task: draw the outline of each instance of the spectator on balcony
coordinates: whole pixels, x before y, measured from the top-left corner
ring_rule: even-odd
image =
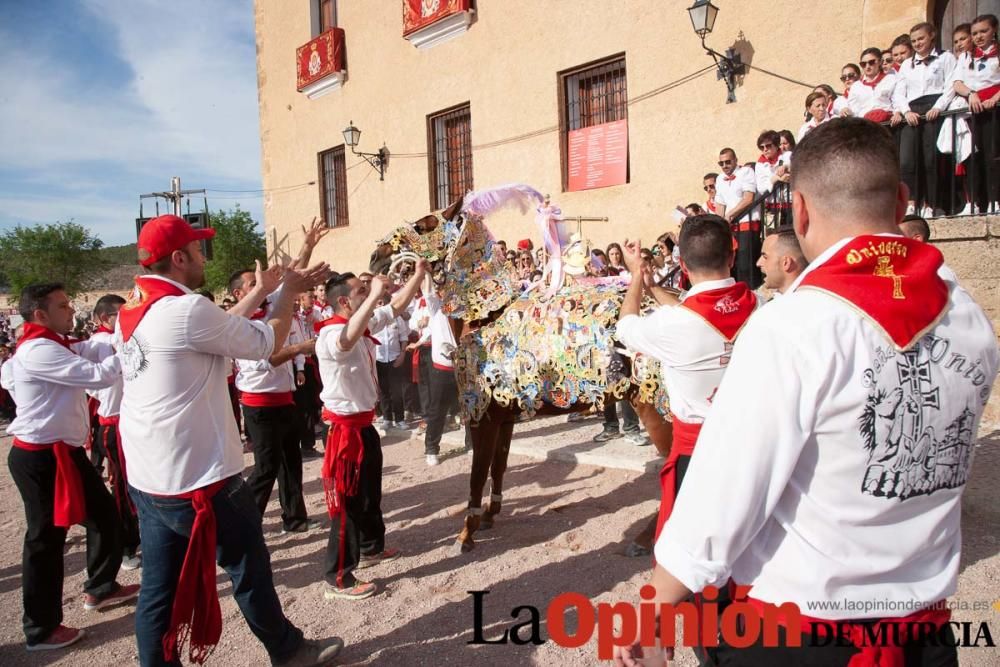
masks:
[[[790,163],[790,161],[792,152],[796,146],[797,140],[790,130],[784,129],[777,132],[780,138],[779,145],[783,154],[787,154]]]
[[[971,23],[964,23],[955,27],[953,31],[953,53],[956,58],[960,58],[962,54],[973,50],[974,47],[972,42],[971,27]]]
[[[717,213],[717,208],[715,202],[718,173],[710,172],[703,177],[703,189],[706,193],[707,199],[705,207],[710,213]]]
[[[627,277],[629,274],[625,265],[623,252],[621,246],[616,241],[607,246],[606,253],[609,269],[614,272],[614,275],[625,276]]]
[[[747,282],[754,288],[760,283],[760,273],[755,265],[760,249],[760,209],[749,210],[757,193],[754,169],[739,166],[738,159],[733,148],[725,148],[721,151],[718,164],[723,173],[717,181],[715,201],[718,215],[726,220],[733,226],[738,247],[734,269],[736,279]]]
[[[762,133],[758,138],[757,144],[761,154],[754,168],[757,193],[772,193],[764,203],[764,219],[766,228],[773,229],[779,225],[784,212],[790,211],[790,198],[787,184],[791,177],[791,154],[782,153],[780,146],[780,135],[771,129]]]
[[[893,97],[894,114],[891,120],[892,127],[903,125],[900,135],[900,158],[902,179],[909,188],[908,214],[920,213],[924,217],[943,215],[943,201],[938,192],[938,164],[940,155],[936,145],[941,126],[940,113],[947,108],[954,96],[953,90],[948,84],[956,64],[956,58],[948,51],[942,52],[935,47],[936,30],[931,23],[920,23],[912,28],[910,35],[916,53],[901,64]]]
[[[829,106],[828,99],[825,93],[814,91],[808,95],[805,101],[805,107],[809,120],[802,125],[797,136],[799,141],[810,131],[822,123],[829,120],[828,112]]]
[[[910,34],[900,34],[892,43],[890,50],[893,62],[893,71],[898,73],[903,63],[914,55],[914,48]]]
[[[829,109],[832,117],[847,117],[853,115],[849,100],[850,90],[853,85],[861,79],[861,70],[859,66],[853,63],[848,63],[842,69],[840,80],[844,85],[844,95],[833,100]]]
[[[849,94],[850,115],[880,123],[890,120],[892,113],[892,96],[896,81],[896,74],[887,74],[881,70],[881,52],[878,48],[873,47],[863,50],[859,61],[862,68],[862,78],[850,87]]]
[[[890,47],[890,49],[884,50],[882,53],[881,64],[881,68],[884,73],[889,74],[897,71]]]
[[[821,84],[815,88],[813,92],[819,92],[825,94],[827,101],[827,118],[830,119],[840,116],[840,113],[843,109],[848,107],[848,102],[846,97],[837,95],[832,86],[825,84]],[[808,112],[805,120],[809,119]]]
[[[684,209],[686,216],[689,217],[697,215],[702,215],[706,214],[705,209],[696,203],[689,203]]]
[[[997,109],[1000,98],[1000,44],[997,39],[998,20],[995,15],[988,14],[977,17],[972,24],[973,51],[964,53],[956,66],[953,76],[955,92],[968,100],[969,107],[974,115],[974,139],[976,148],[970,162],[970,179],[977,191],[972,194],[974,200],[979,202],[980,211],[1000,212],[1000,168],[996,164],[1000,154],[997,146],[1000,141],[1000,113]]]

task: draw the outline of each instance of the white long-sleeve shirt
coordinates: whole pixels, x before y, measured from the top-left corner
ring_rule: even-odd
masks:
[[[375,357],[375,343],[366,336],[362,336],[350,350],[341,350],[339,343],[341,333],[346,324],[331,324],[322,328],[317,339],[316,350],[323,387],[320,396],[325,408],[339,416],[372,411],[378,399],[378,384]],[[389,324],[395,317],[391,306],[387,305],[374,310],[368,324],[369,333],[376,334]]]
[[[441,309],[441,301],[435,294],[429,294],[425,296],[429,318],[428,329],[430,333],[432,365],[440,370],[451,370],[455,367],[452,356],[456,347],[456,343],[450,319]]]
[[[227,381],[233,357],[268,359],[274,350],[274,331],[265,322],[232,316],[179,283],[160,277],[149,277],[167,281],[185,293],[181,296],[166,296],[151,306],[127,342],[120,342],[120,330],[116,332],[118,355],[122,362],[124,382],[120,429],[130,484],[143,492],[162,495],[186,493],[240,473],[244,466],[240,437],[232,411]]]
[[[109,387],[102,389],[88,390],[88,394],[99,402],[97,413],[99,417],[106,418],[114,417],[119,415],[123,389],[123,379],[119,376],[117,380]],[[102,361],[106,357],[115,355],[114,342],[114,334],[106,331],[98,331],[91,336],[89,341],[101,346],[99,357]]]
[[[898,77],[894,74],[880,74],[875,85],[869,85],[874,82],[866,82],[862,79],[855,82],[849,90],[848,104],[853,115],[860,118],[873,111],[880,110],[891,112],[893,108],[893,94]]]
[[[396,361],[406,345],[409,334],[409,328],[406,321],[403,317],[397,317],[374,336],[381,344],[375,347],[376,362],[391,363]]]
[[[952,83],[961,81],[972,91],[980,91],[1000,84],[1000,64],[996,55],[985,58],[974,58],[974,52],[965,52],[959,59],[952,73]]]
[[[8,427],[7,433],[29,443],[46,444],[61,441],[73,446],[84,446],[87,441],[90,425],[86,396],[86,389],[103,389],[115,383],[121,377],[121,367],[117,357],[107,355],[107,346],[90,340],[74,344],[72,351],[53,341],[46,339],[34,339],[23,343],[12,358],[4,365],[2,385],[11,395],[17,406],[17,415]]]
[[[820,290],[794,288],[847,242],[846,238],[813,261],[789,292],[755,314],[737,340],[730,365],[712,403],[671,516],[655,547],[655,560],[693,591],[724,582],[730,574],[736,583],[753,586],[753,596],[768,603],[798,603],[802,613],[832,620],[906,615],[915,609],[904,604],[931,604],[955,592],[961,550],[960,501],[980,417],[998,368],[997,342],[990,321],[968,293],[940,271],[949,289],[949,303],[942,319],[907,353],[899,353],[884,334],[850,305]],[[857,609],[817,608],[816,603],[841,604],[845,601],[900,604],[895,611],[861,612]]]
[[[954,95],[953,87],[949,84],[957,61],[954,55],[948,51],[942,52],[936,49],[925,58],[916,55],[904,61],[897,74],[897,81],[893,94],[893,110],[904,114],[911,111],[910,102],[929,95],[941,95],[932,108],[942,111],[946,110]]]
[[[278,366],[273,366],[268,359],[236,359],[237,374],[235,381],[236,388],[241,392],[256,394],[277,394],[295,392],[295,371],[303,371],[305,363],[305,355],[299,354]],[[286,344],[277,347],[296,345],[305,341],[305,333],[298,318],[293,316]],[[272,318],[274,306],[282,288],[280,286],[270,296],[264,308],[264,316],[260,319],[267,321]]]

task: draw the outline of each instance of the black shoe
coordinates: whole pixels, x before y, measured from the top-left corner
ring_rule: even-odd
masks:
[[[296,533],[303,533],[323,527],[323,523],[316,519],[308,519],[306,523],[295,528],[282,527],[281,534]]]
[[[322,640],[305,640],[296,652],[291,656],[280,662],[272,660],[270,664],[284,667],[310,667],[331,664],[344,646],[344,641],[337,636]]]
[[[605,442],[622,437],[622,433],[616,428],[614,429],[605,429],[600,433],[592,438],[594,442]]]

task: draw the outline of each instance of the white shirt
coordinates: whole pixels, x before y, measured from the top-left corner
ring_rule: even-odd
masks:
[[[1000,65],[996,56],[983,59],[975,59],[972,52],[965,52],[959,59],[953,71],[952,82],[960,81],[973,91],[979,91],[993,86],[1000,85]],[[981,64],[983,68],[979,69]]]
[[[339,340],[345,324],[326,325],[320,332],[315,346],[323,388],[319,397],[328,411],[341,415],[349,415],[373,410],[378,398],[378,385],[375,361],[375,343],[365,336],[361,337],[350,350],[345,351],[340,348]],[[374,334],[380,331],[394,319],[393,308],[388,305],[374,309],[368,324],[369,331]]]
[[[99,402],[97,413],[99,417],[109,418],[119,416],[123,387],[123,381],[120,374],[118,378],[111,386],[103,389],[89,390],[87,393]],[[106,357],[115,355],[113,339],[115,334],[103,331],[93,333],[89,340],[96,344],[100,344],[99,348],[101,352],[99,357],[102,361]]]
[[[441,309],[441,301],[436,295],[430,294],[425,296],[429,318],[428,329],[430,333],[432,365],[441,370],[452,370],[454,366],[452,356],[456,347],[456,343],[450,319]]]
[[[406,321],[401,317],[397,317],[374,336],[382,343],[375,348],[376,362],[391,363],[396,361],[407,343],[409,329]]]
[[[752,596],[769,603],[795,602],[804,614],[833,620],[907,615],[915,609],[867,611],[816,608],[816,602],[933,603],[955,592],[961,549],[960,500],[979,421],[998,367],[997,343],[990,321],[963,288],[949,281],[950,303],[942,320],[916,345],[917,358],[907,358],[868,320],[843,301],[815,289],[796,290],[788,293],[754,314],[737,340],[729,368],[716,394],[670,518],[655,547],[655,560],[693,591],[731,576],[737,584],[753,585]],[[908,498],[876,496],[880,476],[887,466],[900,466],[902,479],[917,480],[928,474],[920,462],[933,467],[934,493],[911,486]],[[820,265],[847,242],[846,238],[816,259],[802,275]],[[916,388],[900,383],[902,373],[909,373]],[[720,502],[718,489],[725,489],[728,502]]]
[[[867,114],[876,110],[893,111],[892,98],[897,78],[894,72],[883,76],[874,87],[866,84],[862,78],[854,83],[849,90],[848,105],[854,117],[862,118]]]
[[[277,367],[272,365],[268,359],[249,360],[245,359],[235,359],[237,371],[235,384],[238,391],[258,394],[267,393],[286,393],[295,391],[295,371],[304,369],[304,355],[299,354]],[[293,317],[291,323],[286,345],[294,345],[304,342],[305,334],[298,317]],[[274,306],[282,288],[280,285],[270,296],[264,308],[265,312],[262,321],[266,322],[272,318]]]
[[[948,85],[957,61],[951,52],[934,49],[927,57],[923,58],[917,54],[903,62],[897,74],[897,82],[893,95],[893,106],[895,111],[905,114],[910,111],[910,102],[925,96],[941,95],[932,107],[943,112],[954,97],[953,87]]]
[[[754,168],[757,192],[761,193],[773,191],[774,185],[771,180],[775,173],[778,167],[783,165],[790,168],[792,152],[783,152],[778,155],[774,164],[772,164],[766,160],[762,161],[758,160]]]
[[[658,308],[647,316],[628,315],[620,319],[616,328],[616,338],[630,349],[651,356],[660,362],[662,379],[669,395],[671,412],[686,423],[703,423],[713,396],[725,372],[733,346],[700,316],[685,307],[665,305]],[[735,285],[733,278],[698,283],[682,297],[681,302],[696,294]]]
[[[244,466],[242,448],[228,392],[227,378],[231,370],[230,357],[266,359],[274,352],[274,331],[264,322],[231,315],[180,284],[158,276],[148,276],[168,282],[184,291],[182,296],[164,297],[151,306],[127,342],[120,343],[120,330],[116,331],[124,379],[120,429],[130,485],[150,494],[169,495],[183,494],[240,473]]]
[[[749,192],[753,195],[757,194],[755,174],[754,170],[747,167],[738,167],[729,178],[721,173],[716,180],[716,192],[715,203],[725,206],[727,215],[736,209],[742,200],[744,193]],[[759,209],[755,209],[751,214],[749,219],[755,221],[760,219]]]
[[[801,126],[797,136],[797,142],[799,142],[807,135],[809,131],[830,120],[829,115],[821,121],[817,121],[812,118]]]
[[[121,367],[117,358],[107,354],[107,346],[89,340],[74,344],[72,352],[54,341],[43,339],[33,339],[22,344],[14,355],[3,367],[2,385],[11,395],[17,406],[16,416],[7,429],[7,433],[27,443],[46,444],[62,441],[69,445],[78,447],[86,445],[90,428],[90,422],[85,389],[103,389],[113,384],[121,377]]]

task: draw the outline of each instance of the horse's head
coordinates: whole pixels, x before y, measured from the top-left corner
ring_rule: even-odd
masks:
[[[493,253],[494,239],[484,222],[485,215],[503,206],[515,203],[523,209],[530,203],[540,203],[543,196],[527,186],[506,186],[501,188],[471,193],[459,198],[443,211],[428,214],[407,225],[398,228],[380,242],[373,256],[373,262],[396,254],[399,262],[415,256],[427,260],[431,265],[434,282],[442,298],[444,311],[452,317],[470,321],[483,319],[510,303],[518,294],[516,281],[505,258]]]

